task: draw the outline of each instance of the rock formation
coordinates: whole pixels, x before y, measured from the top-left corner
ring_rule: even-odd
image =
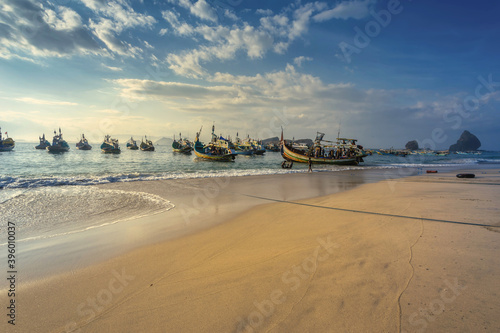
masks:
[[[412,141],[407,142],[405,146],[406,149],[409,150],[418,150],[419,148],[418,142],[416,140],[412,140]]]
[[[449,147],[449,151],[460,151],[464,152],[469,151],[476,151],[481,145],[481,143],[477,137],[468,131],[466,129],[461,135],[456,144],[454,144]]]

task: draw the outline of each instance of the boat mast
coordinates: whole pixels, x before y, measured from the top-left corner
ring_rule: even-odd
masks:
[[[200,137],[203,126],[204,125],[202,125],[199,132],[196,133],[196,141],[199,141],[199,137]]]

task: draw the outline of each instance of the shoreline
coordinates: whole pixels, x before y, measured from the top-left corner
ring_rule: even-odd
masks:
[[[150,244],[87,267],[57,275],[23,286],[19,293],[38,300],[36,305],[27,304],[18,320],[31,329],[61,331],[81,327],[84,331],[145,329],[160,330],[163,326],[178,330],[248,332],[274,329],[274,331],[339,330],[406,331],[460,329],[482,324],[487,332],[500,328],[495,312],[499,301],[489,290],[496,284],[495,276],[500,273],[499,234],[482,227],[433,222],[428,219],[489,224],[497,221],[500,194],[497,186],[486,185],[500,182],[499,170],[484,170],[474,179],[457,182],[453,174],[424,175],[361,185],[347,191],[301,200],[299,205],[285,202],[264,204],[236,215],[225,222],[173,239]],[[405,219],[404,216],[420,217],[421,221]],[[42,318],[36,323],[29,323],[28,318]],[[98,304],[96,308],[88,302],[89,298]],[[58,315],[53,314],[57,303]],[[323,209],[336,207],[344,210]],[[374,212],[386,215],[365,214]],[[133,319],[127,313],[134,313]]]
[[[25,266],[25,279],[29,282],[52,275],[83,268],[142,247],[192,234],[228,221],[249,210],[260,205],[274,202],[303,200],[320,197],[349,190],[361,185],[386,180],[390,182],[422,174],[422,170],[408,169],[347,170],[332,172],[322,172],[234,177],[198,178],[174,180],[161,180],[138,182],[121,182],[97,185],[96,188],[108,190],[119,190],[132,193],[137,192],[155,195],[169,201],[174,207],[164,212],[111,223],[88,230],[72,232],[59,236],[25,241],[21,241]],[[461,172],[486,172],[491,169],[469,169]],[[48,264],[48,259],[56,257],[57,261]],[[80,253],[74,261],[76,252]],[[435,174],[432,181],[436,181]]]
[[[407,169],[400,174],[391,170],[349,170],[330,172],[296,173],[292,174],[205,178],[114,183],[97,185],[98,189],[132,192],[141,192],[157,196],[169,201],[175,207],[163,213],[150,215],[65,235],[21,242],[24,253],[25,279],[31,281],[67,271],[77,270],[138,248],[192,234],[230,220],[246,211],[270,202],[266,198],[291,201],[307,199],[345,191],[367,183],[375,182],[384,179],[391,179],[416,174],[417,170]],[[58,258],[49,264],[50,258]]]

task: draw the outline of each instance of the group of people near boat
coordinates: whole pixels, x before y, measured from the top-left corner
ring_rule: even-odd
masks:
[[[205,147],[205,153],[208,154],[221,155],[226,154],[228,153],[226,148],[219,147],[214,145],[209,145]]]
[[[354,149],[352,148],[340,148],[342,147],[332,149],[330,150],[325,149],[319,146],[318,146],[314,148],[313,155],[316,158],[322,158],[320,157],[329,158],[336,158],[334,159],[348,158],[355,157],[356,153]]]

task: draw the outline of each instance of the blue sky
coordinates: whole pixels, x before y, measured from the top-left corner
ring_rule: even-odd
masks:
[[[202,138],[208,138],[208,131],[214,121],[218,133],[263,138],[278,136],[283,126],[286,137],[314,137],[316,131],[326,132],[326,138],[334,139],[340,126],[342,135],[357,138],[367,147],[403,147],[407,141],[415,139],[429,148],[444,149],[456,141],[464,129],[479,136],[483,149],[500,150],[500,67],[497,60],[500,50],[500,3],[493,1],[379,1],[373,0],[321,1],[175,0],[158,1],[96,0],[0,0],[0,127],[15,139],[33,141],[42,133],[51,134],[54,128],[61,127],[67,139],[73,141],[82,133],[97,143],[105,134],[168,137],[180,132],[191,137],[204,124]]]

